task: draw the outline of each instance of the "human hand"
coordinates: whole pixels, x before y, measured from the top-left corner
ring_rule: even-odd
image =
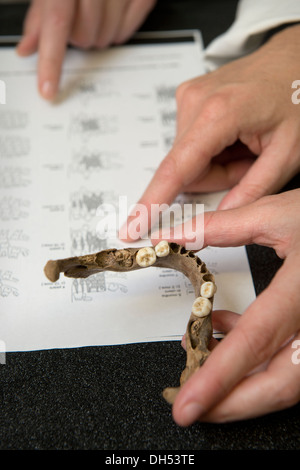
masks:
[[[292,103],[291,97],[292,93],[291,84],[300,74],[299,54],[300,50],[300,25],[286,29],[276,35],[256,52],[222,67],[216,71],[183,83],[177,90],[177,130],[174,145],[157,170],[139,202],[147,207],[149,215],[151,204],[171,204],[177,195],[184,192],[205,192],[218,191],[232,188],[221,202],[220,209],[237,207],[255,200],[264,195],[278,191],[300,169],[300,107]],[[124,226],[122,230],[122,238],[131,241]],[[148,226],[154,225],[149,217]],[[127,220],[128,228],[132,217]]]
[[[285,260],[269,285],[241,315],[222,311],[215,311],[212,316],[214,328],[227,334],[213,349],[205,363],[182,387],[177,396],[173,408],[173,416],[178,425],[187,426],[197,420],[211,422],[224,422],[252,418],[292,406],[300,400],[300,362],[294,360],[295,348],[300,346],[300,279],[299,275],[300,257],[300,188],[278,195],[266,196],[255,202],[242,207],[224,211],[206,212],[204,219],[204,246],[235,246],[254,243],[274,248],[278,256]],[[153,245],[166,238],[162,232],[158,238],[154,233]],[[185,244],[185,239],[175,241]]]
[[[33,0],[25,19],[23,38],[17,48],[19,56],[26,56],[38,51],[39,55],[38,72],[39,91],[45,99],[53,99],[57,93],[60,75],[66,47],[68,43],[84,49],[94,47],[102,49],[114,44],[120,44],[126,41],[139,27],[155,4],[156,0],[54,0]]]

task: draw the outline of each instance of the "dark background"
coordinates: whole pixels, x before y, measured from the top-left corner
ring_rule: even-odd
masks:
[[[180,428],[173,422],[170,409],[161,396],[161,392],[166,385],[177,384],[180,373],[185,364],[185,353],[178,342],[160,342],[156,343],[11,353],[6,353],[6,365],[0,365],[0,449],[44,449],[55,449],[148,450],[295,450],[299,449],[300,439],[299,427],[300,405],[256,419],[226,424],[197,423],[188,428]],[[159,0],[157,6],[143,25],[142,30],[201,29],[205,45],[228,28],[233,23],[237,0]],[[281,264],[273,250],[254,245],[246,247],[257,294],[265,289]],[[24,4],[10,5],[0,4],[0,35],[20,34],[26,8]],[[299,174],[283,190],[299,187]]]

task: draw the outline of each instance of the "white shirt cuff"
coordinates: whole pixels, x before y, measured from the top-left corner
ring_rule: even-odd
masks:
[[[223,34],[218,37],[209,44],[205,51],[204,57],[207,70],[211,71],[228,62],[248,54],[257,49],[261,44],[266,33],[270,30],[284,24],[300,21],[300,0],[240,0],[238,5],[235,19],[231,27]]]

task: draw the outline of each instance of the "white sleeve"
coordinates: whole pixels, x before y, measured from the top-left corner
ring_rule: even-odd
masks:
[[[215,69],[228,61],[236,59],[252,52],[258,48],[261,44],[266,32],[283,24],[300,21],[300,0],[240,0],[238,5],[235,19],[231,27],[223,34],[219,36],[209,44],[205,51],[205,59],[207,70],[211,71]]]

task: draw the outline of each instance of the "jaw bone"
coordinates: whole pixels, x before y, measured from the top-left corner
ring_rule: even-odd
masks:
[[[194,253],[175,243],[170,243],[163,241],[154,247],[115,249],[108,249],[92,254],[56,260],[49,260],[44,269],[46,277],[52,282],[58,281],[61,271],[66,277],[77,278],[84,278],[103,271],[127,272],[152,266],[153,267],[170,268],[181,272],[189,279],[193,286],[195,294],[195,300],[193,304],[185,335],[186,343],[186,366],[180,377],[180,386],[166,388],[163,392],[163,396],[172,405],[180,388],[194,372],[200,368],[209,355],[208,345],[212,336],[212,330],[211,313],[213,305],[213,300],[216,289],[214,277],[209,271],[204,263]]]

